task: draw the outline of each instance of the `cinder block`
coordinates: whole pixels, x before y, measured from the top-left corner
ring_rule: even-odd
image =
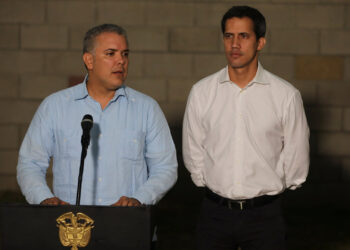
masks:
[[[318,46],[319,42],[318,35],[318,31],[314,30],[287,29],[273,29],[270,33],[270,42],[271,40],[270,50],[272,53],[291,54],[314,54],[318,53]]]
[[[21,144],[29,127],[29,122],[31,121],[26,122],[28,123],[23,123],[19,125],[19,140],[20,144]]]
[[[46,1],[38,1],[28,0],[18,1],[0,1],[0,22],[3,23],[42,23],[45,21],[45,17]]]
[[[93,27],[93,25],[77,25],[69,28],[69,48],[76,50],[79,50],[81,53],[82,55],[83,47],[83,41],[85,34],[89,29]]]
[[[48,22],[58,24],[82,24],[91,23],[91,24],[95,22],[95,2],[86,0],[84,1],[48,1]]]
[[[150,96],[160,103],[161,102],[165,102],[167,98],[167,84],[165,79],[136,78],[134,79],[129,79],[127,85],[145,94]]]
[[[305,3],[306,1],[306,0],[271,0],[272,3]],[[319,3],[320,0],[307,0],[307,2],[308,3]]]
[[[22,51],[0,51],[0,73],[2,74],[35,73],[39,73],[43,72],[44,64],[44,56],[42,52]]]
[[[39,75],[35,76],[30,75],[22,77],[20,87],[20,96],[24,98],[38,99],[42,99],[51,94],[57,91],[68,87],[67,79],[64,77],[55,76],[51,75]]]
[[[129,43],[129,47],[131,51],[168,51],[168,33],[167,29],[163,28],[128,28],[127,31],[128,39]]]
[[[46,55],[45,63],[46,67],[46,72],[52,74],[56,74],[77,75],[85,75],[87,72],[84,66],[84,63],[82,57],[82,52],[47,52]]]
[[[218,37],[219,37],[220,30],[216,28],[176,28],[171,31],[170,42],[170,47],[171,51],[175,51],[179,52],[183,51],[188,52],[213,52],[218,51],[219,45],[219,41]]]
[[[344,112],[344,128],[346,131],[350,131],[350,108],[346,108]]]
[[[267,24],[267,31],[271,28],[284,28],[282,29],[294,28],[296,25],[296,15],[295,6],[291,5],[281,4],[274,4],[268,3],[270,4],[259,4],[255,6],[261,13],[265,16]]]
[[[168,93],[169,99],[171,103],[187,103],[187,99],[190,91],[193,85],[194,84],[195,84],[197,80],[193,79],[173,79],[169,80],[169,86]]]
[[[165,115],[167,120],[170,127],[178,127],[182,126],[183,117],[185,109],[186,103],[161,103],[160,105]]]
[[[326,30],[321,32],[321,52],[322,54],[333,55],[349,55],[350,53],[350,31],[346,30]]]
[[[309,5],[298,5],[296,8],[296,14],[297,26],[303,28],[312,28],[327,29],[331,29],[342,28],[344,24],[344,6],[336,5],[313,5],[307,4]]]
[[[0,34],[2,34],[0,37],[0,48],[8,49],[12,49],[19,48],[19,26],[17,25],[7,25],[4,24],[0,25]]]
[[[144,70],[145,66],[144,61],[144,54],[140,53],[135,53],[131,51],[131,52],[129,55],[128,77],[129,78],[135,78],[144,76]],[[128,80],[127,81],[128,83]]]
[[[145,57],[145,65],[144,65],[147,76],[152,76],[175,77],[182,77],[191,76],[192,72],[192,63],[193,59],[191,55],[185,54],[146,54]]]
[[[323,133],[318,135],[318,150],[319,154],[323,155],[334,156],[349,156],[350,154],[350,134],[348,133]]]
[[[296,56],[296,78],[304,80],[342,80],[344,73],[344,58],[340,56]]]
[[[114,23],[120,25],[144,25],[145,21],[145,13],[144,15],[145,4],[141,2],[142,3],[136,2],[97,2],[97,23]]]
[[[346,5],[345,10],[345,27],[348,28],[350,27],[350,6],[348,5]],[[346,1],[348,0],[343,0]]]
[[[313,105],[317,103],[317,86],[318,86],[317,82],[311,81],[306,81],[294,80],[296,81],[292,81],[292,83],[300,92],[301,93],[304,105],[308,106],[309,105]]]
[[[1,151],[0,152],[0,164],[1,168],[0,169],[0,175],[6,174],[7,175],[15,175],[16,173],[16,169],[18,158],[18,153],[17,151],[3,150]]]
[[[319,104],[326,105],[338,105],[342,106],[343,105],[350,106],[350,100],[349,96],[350,90],[350,86],[349,84],[345,84],[337,83],[336,86],[334,84],[326,83],[321,83],[323,84],[319,84],[318,95],[318,100]]]
[[[313,180],[320,181],[321,181],[323,185],[324,183],[329,182],[341,181],[341,168],[342,164],[340,159],[336,157],[329,157],[319,156],[316,158],[312,158],[312,168],[310,172],[314,172],[312,174]],[[318,175],[316,180],[316,174]]]
[[[40,101],[28,101],[20,100],[22,101],[12,100],[0,100],[0,114],[2,114],[2,119],[0,119],[0,124],[19,123],[17,124],[28,123],[31,121],[34,114],[40,103]]]
[[[18,76],[16,75],[7,75],[3,74],[0,78],[0,97],[17,97],[18,95],[19,90],[18,85]]]
[[[146,22],[148,25],[161,26],[192,26],[194,22],[194,4],[190,3],[158,2],[160,3],[148,3],[146,9]]]
[[[344,63],[345,63],[344,72],[344,80],[350,80],[350,57],[346,57]]]
[[[232,3],[224,3],[226,4],[218,3],[213,4],[211,3],[196,3],[195,8],[195,22],[196,26],[211,26],[219,28],[221,27],[221,19],[228,9],[232,7]]]
[[[0,128],[0,139],[1,137],[0,144],[0,149],[8,149],[6,150],[13,149],[17,149],[19,144],[18,145],[19,137],[19,130],[17,126],[13,125],[1,125]]]
[[[215,54],[199,54],[194,56],[194,72],[195,76],[198,76],[198,79],[201,78],[205,77],[218,71],[227,65],[227,60],[224,54],[225,53],[219,53]]]
[[[16,175],[0,175],[0,191],[18,191],[20,190],[18,185],[17,182]]]
[[[330,107],[325,108],[319,107],[311,107],[306,110],[307,114],[307,117],[310,129],[314,130],[333,131],[340,131],[342,127],[342,108]]]
[[[261,62],[263,67],[267,70],[276,75],[288,81],[293,81],[294,77],[295,67],[294,68],[295,63],[294,56],[287,56],[289,55],[281,56],[277,56],[265,54],[261,54],[260,59]]]
[[[56,25],[26,25],[21,27],[21,47],[27,49],[64,49],[68,47],[68,28],[64,26]]]

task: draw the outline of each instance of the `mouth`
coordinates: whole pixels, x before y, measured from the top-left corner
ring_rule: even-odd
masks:
[[[111,74],[116,75],[123,75],[124,73],[124,71],[122,70],[116,70],[111,72],[113,73]]]
[[[230,53],[231,57],[236,58],[240,57],[241,56],[243,55],[239,52],[232,52]]]

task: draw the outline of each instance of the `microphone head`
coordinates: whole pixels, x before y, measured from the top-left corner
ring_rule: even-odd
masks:
[[[92,128],[93,124],[93,118],[90,114],[86,114],[86,116],[85,114],[81,122],[82,129],[85,131],[85,130],[89,131]]]

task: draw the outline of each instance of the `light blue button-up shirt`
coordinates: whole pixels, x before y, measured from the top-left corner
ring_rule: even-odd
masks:
[[[51,95],[44,100],[36,112],[23,141],[19,154],[19,159],[17,169],[17,179],[22,192],[30,204],[37,204],[46,199],[55,196],[71,204],[75,204],[81,153],[81,137],[82,133],[81,120],[86,113],[93,116],[94,123],[90,133],[91,139],[85,160],[80,204],[85,205],[110,205],[118,201],[121,196],[134,197],[144,204],[156,204],[174,184],[177,178],[177,167],[176,152],[167,122],[158,104],[151,98],[126,86],[119,88],[106,108],[102,110],[100,104],[91,98],[88,94],[85,82],[73,87],[58,92]],[[51,157],[53,161],[53,194],[46,183],[46,173]]]

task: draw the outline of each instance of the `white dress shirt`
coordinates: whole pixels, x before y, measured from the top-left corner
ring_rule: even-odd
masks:
[[[264,195],[272,195],[280,193],[287,188],[294,189],[301,185],[306,179],[309,166],[309,131],[301,97],[299,91],[286,81],[265,70],[259,63],[258,69],[254,78],[245,88],[241,89],[234,83],[230,81],[227,67],[201,80],[193,86],[188,99],[183,125],[183,154],[185,165],[191,174],[193,182],[198,186],[206,186],[214,192],[224,197],[232,199],[246,199]]]

